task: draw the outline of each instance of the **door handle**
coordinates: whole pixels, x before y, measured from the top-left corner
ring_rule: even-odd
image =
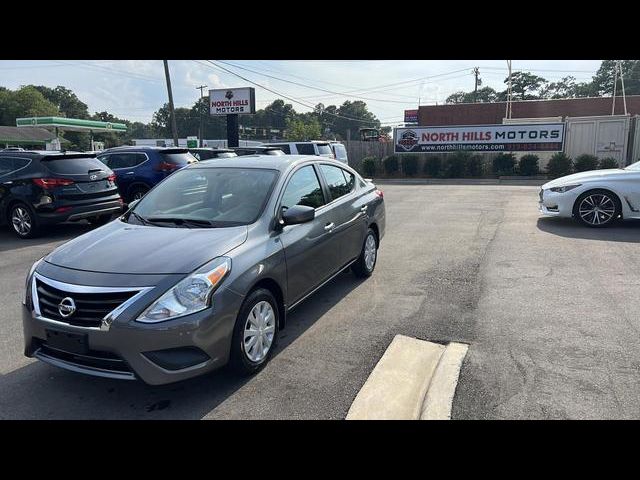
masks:
[[[126,175],[134,175],[134,172],[127,172]]]
[[[324,228],[325,231],[332,231],[335,226],[336,225],[332,222],[327,224],[326,224]]]

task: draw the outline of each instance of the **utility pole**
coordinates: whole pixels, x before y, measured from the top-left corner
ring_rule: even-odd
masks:
[[[203,146],[203,115],[201,110],[200,114],[199,131],[199,147],[202,148]],[[201,95],[200,99],[202,104],[203,93],[203,90],[208,87],[206,86],[208,85],[202,85],[198,87],[195,88],[200,90]]]
[[[510,119],[512,112],[511,104],[512,98],[512,61],[507,59],[508,71],[508,88],[507,99],[506,114],[506,118]]]
[[[170,114],[172,127],[172,131],[174,140],[174,146],[177,147],[179,146],[177,130],[175,115],[173,99],[168,65],[168,61],[163,59],[167,87],[168,93]]]
[[[479,76],[480,72],[479,71],[479,67],[475,67],[472,73],[473,73],[475,77],[474,96],[474,102],[477,102],[477,95],[478,87],[480,84]]]

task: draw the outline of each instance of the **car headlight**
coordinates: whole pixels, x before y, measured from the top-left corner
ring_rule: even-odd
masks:
[[[31,287],[31,280],[36,269],[40,264],[43,261],[44,257],[42,257],[34,263],[31,267],[25,280],[25,286],[23,298],[23,305],[27,305],[27,300],[30,293]]]
[[[553,187],[549,189],[552,191],[558,193],[564,193],[580,186],[582,185],[580,184],[575,184],[573,185],[569,185],[558,187]]]
[[[203,310],[210,306],[212,294],[222,282],[231,270],[231,259],[227,257],[219,257],[201,269],[185,278],[165,293],[145,310],[137,319],[137,321],[147,323],[154,323],[173,319]]]

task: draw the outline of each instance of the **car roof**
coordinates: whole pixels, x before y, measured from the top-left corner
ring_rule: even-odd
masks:
[[[38,158],[52,157],[65,158],[92,158],[96,156],[96,153],[91,153],[71,151],[40,150],[27,150],[17,151],[0,151],[0,155],[4,155],[13,157],[20,156],[26,156],[33,159]]]
[[[256,155],[239,156],[230,158],[220,158],[213,162],[206,161],[193,164],[185,168],[221,168],[225,167],[246,168],[260,168],[275,169],[281,171],[285,171],[298,164],[308,161],[320,161],[324,163],[332,163],[343,168],[347,166],[343,163],[324,157],[312,155],[282,155],[278,156],[270,155]]]
[[[103,153],[108,152],[115,151],[138,150],[161,151],[174,150],[188,151],[188,148],[184,147],[170,147],[152,146],[146,145],[142,146],[136,146],[124,145],[122,146],[114,147],[104,150]]]
[[[314,140],[312,141],[279,141],[271,142],[264,145],[267,146],[286,144],[328,144],[331,142],[327,140]]]
[[[188,148],[189,151],[204,151],[223,152],[234,152],[234,150],[233,149],[218,147],[194,147],[192,148]]]

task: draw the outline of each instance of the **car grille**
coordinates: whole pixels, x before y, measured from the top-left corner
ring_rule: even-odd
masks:
[[[55,288],[36,278],[36,284],[39,308],[42,316],[54,320],[76,326],[91,327],[99,327],[104,317],[138,292],[130,291],[107,293],[77,293],[66,292]],[[58,310],[59,303],[66,297],[72,298],[76,306],[76,311],[68,317],[63,317]]]
[[[35,353],[35,356],[45,361],[57,360],[65,365],[78,368],[89,373],[101,372],[107,376],[116,376],[122,378],[135,378],[133,371],[125,361],[117,355],[110,352],[102,351],[90,350],[85,354],[78,354],[69,352],[48,346],[46,343],[42,343]]]

